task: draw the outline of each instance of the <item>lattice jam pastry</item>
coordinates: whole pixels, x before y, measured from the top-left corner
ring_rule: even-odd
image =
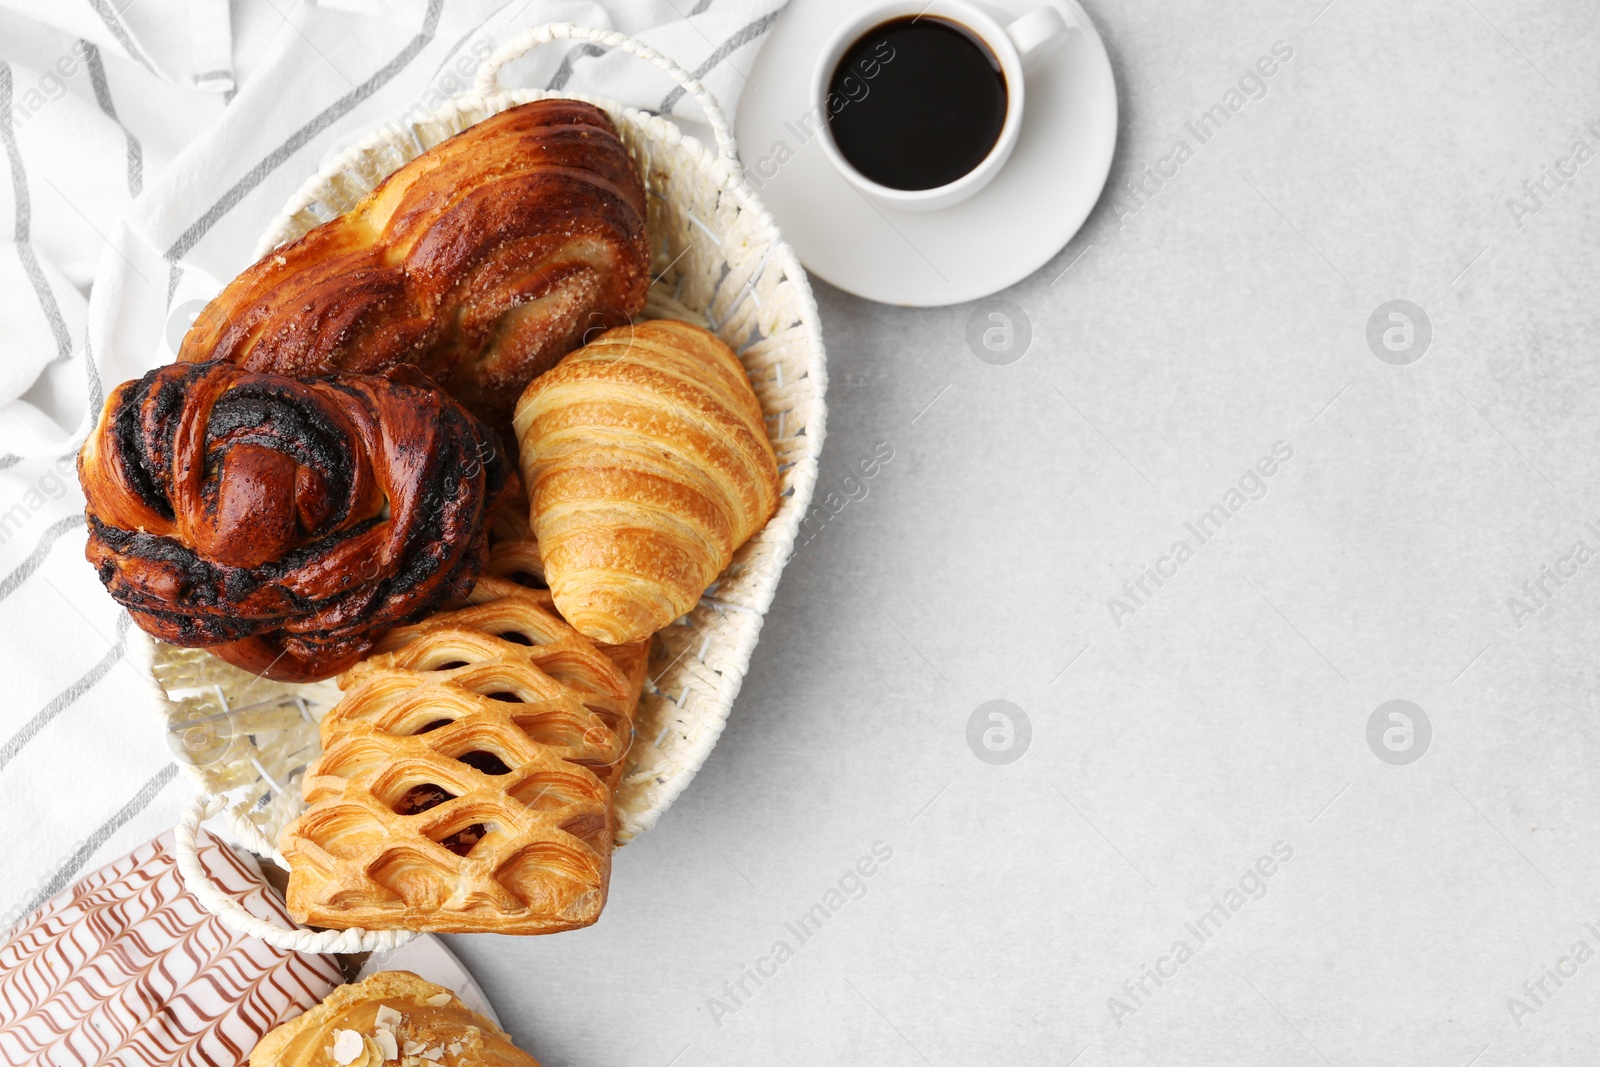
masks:
[[[611,801],[629,744],[648,652],[646,641],[612,647],[595,645],[556,615],[549,593],[491,575],[480,580],[465,606],[390,632],[373,655],[338,679],[345,695],[322,722],[323,753],[309,769],[302,788],[309,809],[286,828],[279,843],[291,869],[287,903],[296,920],[320,926],[458,932],[545,933],[592,924],[605,904],[615,823]]]

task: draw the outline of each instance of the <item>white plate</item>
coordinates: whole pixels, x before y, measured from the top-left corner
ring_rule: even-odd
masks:
[[[358,982],[382,971],[399,970],[410,971],[427,981],[453,990],[467,1006],[499,1025],[500,1020],[481,988],[453,953],[448,950],[441,939],[433,935],[424,934],[395,949],[373,953],[357,975]]]
[[[914,306],[939,306],[981,298],[1019,281],[1050,260],[1076,232],[1096,202],[1109,170],[1117,136],[1117,91],[1104,44],[1076,0],[1052,0],[1079,29],[1027,74],[1023,125],[1016,150],[1002,172],[988,186],[961,204],[935,212],[912,213],[873,206],[830,166],[816,138],[802,124],[813,67],[830,33],[857,6],[850,0],[800,0],[779,19],[748,77],[737,115],[736,132],[749,177],[808,270],[843,290],[880,302]],[[1039,0],[1007,0],[979,5],[1003,23],[1039,5]]]

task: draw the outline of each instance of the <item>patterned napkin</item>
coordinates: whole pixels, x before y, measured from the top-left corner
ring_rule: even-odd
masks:
[[[22,921],[0,946],[0,1062],[65,1067],[124,1064],[128,1067],[239,1067],[263,1034],[319,1002],[343,980],[333,957],[286,952],[235,933],[203,909],[183,886],[170,831],[78,882]],[[255,916],[290,927],[289,917],[251,864],[202,829],[197,853],[212,880]]]

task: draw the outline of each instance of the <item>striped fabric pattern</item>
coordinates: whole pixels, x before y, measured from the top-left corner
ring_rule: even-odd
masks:
[[[167,1067],[238,1067],[264,1033],[321,1001],[343,978],[332,957],[285,952],[233,933],[202,909],[183,887],[168,832],[84,879],[22,922],[0,949],[0,1060],[13,1064],[46,1063],[56,1067]],[[198,855],[215,882],[255,915],[288,925],[288,916],[257,875],[217,839],[202,831]]]

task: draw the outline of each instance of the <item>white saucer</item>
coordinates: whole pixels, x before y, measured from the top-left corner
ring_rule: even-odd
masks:
[[[1076,0],[1051,0],[1079,29],[1027,74],[1023,125],[1014,154],[994,181],[964,202],[936,212],[912,213],[877,206],[864,199],[828,162],[814,134],[802,139],[812,69],[831,31],[857,6],[850,0],[798,0],[779,19],[748,77],[736,118],[736,135],[750,180],[808,270],[837,287],[877,302],[914,306],[939,306],[977,299],[1016,283],[1050,260],[1076,232],[1096,202],[1108,174],[1118,132],[1116,88],[1105,47]],[[1003,23],[1039,6],[1040,0],[1001,0],[981,5]]]

